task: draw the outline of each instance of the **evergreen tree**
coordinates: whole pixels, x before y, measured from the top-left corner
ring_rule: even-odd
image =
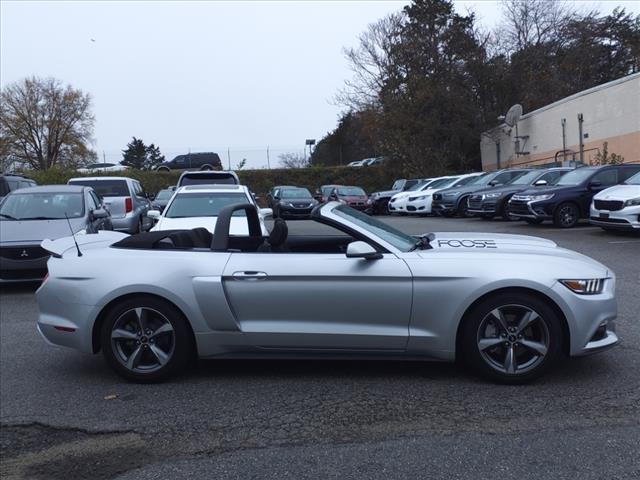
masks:
[[[159,148],[152,143],[146,149],[147,157],[144,168],[148,170],[157,165],[165,161],[165,157],[161,153]]]
[[[132,136],[132,141],[128,143],[126,148],[123,152],[123,157],[122,164],[131,168],[138,169],[144,169],[147,162],[147,148],[142,140]]]

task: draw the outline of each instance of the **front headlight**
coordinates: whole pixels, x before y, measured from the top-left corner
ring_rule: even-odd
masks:
[[[542,195],[533,195],[529,196],[529,201],[541,201],[548,200],[554,197],[554,194],[546,194]]]
[[[572,280],[559,280],[561,283],[572,291],[577,294],[588,295],[593,295],[602,293],[604,287],[605,279],[600,278],[600,279]]]
[[[631,199],[625,201],[623,206],[625,207],[632,206],[636,206],[640,205],[640,197]]]
[[[294,207],[294,205],[290,202],[286,202],[285,201],[284,206],[290,207]]]
[[[500,193],[489,193],[487,194],[483,194],[482,197],[484,199],[489,199],[498,198],[502,196],[504,194]]]
[[[428,195],[424,195],[412,197],[409,198],[409,201],[422,200],[429,199],[427,198],[431,197],[431,194],[426,194]]]

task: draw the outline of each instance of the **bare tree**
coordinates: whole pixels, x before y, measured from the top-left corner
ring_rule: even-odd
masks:
[[[575,15],[575,9],[565,1],[561,0],[502,0],[503,18],[496,32],[496,37],[502,48],[507,53],[511,53],[554,40],[560,37],[559,32]]]
[[[377,105],[379,92],[383,88],[385,80],[389,75],[393,65],[391,57],[394,46],[400,43],[402,23],[404,12],[390,14],[375,23],[369,25],[367,30],[359,36],[359,45],[355,48],[345,48],[343,52],[353,73],[353,78],[346,81],[344,88],[339,91],[335,98],[336,102],[355,110],[367,108]]]
[[[304,168],[308,167],[310,163],[309,159],[299,153],[284,153],[279,155],[280,165],[284,168]]]
[[[0,93],[0,143],[6,146],[7,153],[13,160],[27,164],[35,169],[44,170],[57,165],[74,166],[90,161],[95,158],[95,153],[90,150],[89,145],[92,141],[94,118],[91,112],[91,99],[89,95],[68,85],[64,87],[60,81],[53,78],[45,78],[31,77],[9,85]]]

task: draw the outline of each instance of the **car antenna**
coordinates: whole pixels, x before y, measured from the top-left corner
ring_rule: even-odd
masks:
[[[81,250],[80,252],[79,246],[75,238],[75,235],[68,216],[66,212],[65,213],[65,217],[69,226],[72,236],[75,245],[77,250],[78,256],[79,257],[83,256],[82,255]]]

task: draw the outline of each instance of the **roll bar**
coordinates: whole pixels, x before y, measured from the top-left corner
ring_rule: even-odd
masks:
[[[242,204],[234,204],[226,206],[219,212],[211,245],[211,250],[216,251],[227,251],[229,243],[229,234],[230,224],[233,213],[240,210],[244,210],[247,218],[249,234],[250,237],[262,237],[262,233],[257,209],[255,205],[248,203]]]

